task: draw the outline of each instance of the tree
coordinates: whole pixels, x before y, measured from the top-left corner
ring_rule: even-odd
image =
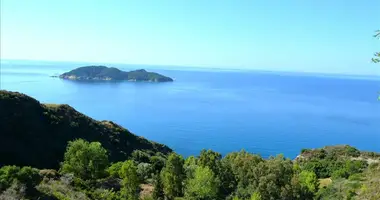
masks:
[[[125,161],[121,167],[119,174],[122,179],[122,187],[121,192],[122,196],[126,198],[128,200],[138,200],[139,194],[139,178],[137,172],[137,168],[133,161],[131,160],[127,160],[129,161]]]
[[[159,173],[161,171],[165,164],[166,160],[164,157],[160,156],[153,156],[151,157],[150,158],[150,163],[152,164],[152,168],[154,172],[155,173]]]
[[[198,165],[203,167],[207,167],[212,170],[216,178],[218,178],[220,182],[220,189],[219,187],[220,194],[220,198],[224,199],[226,197],[232,193],[235,190],[236,186],[236,179],[232,171],[231,165],[224,161],[222,163],[222,156],[220,153],[212,151],[213,150],[202,150],[200,154],[199,158],[197,161]]]
[[[291,182],[293,175],[293,164],[291,160],[285,159],[283,155],[279,155],[275,157],[272,157],[268,160],[264,162],[259,163],[257,167],[255,168],[253,173],[255,178],[249,181],[252,188],[256,191],[260,193],[262,199],[294,199],[292,195]]]
[[[231,165],[225,160],[221,160],[218,172],[218,177],[220,181],[220,185],[219,190],[220,196],[224,199],[232,193],[236,189],[237,185],[237,181],[232,169]]]
[[[306,187],[310,192],[315,193],[317,192],[319,185],[319,181],[315,173],[314,172],[306,171],[302,171],[299,175],[299,179],[301,186]]]
[[[123,162],[115,162],[117,163],[113,163],[107,170],[108,173],[110,177],[117,178],[121,177],[119,175],[120,170],[123,165]]]
[[[218,194],[219,181],[215,175],[212,170],[207,167],[203,167],[199,166],[195,169],[194,176],[194,177],[189,180],[188,181],[186,187],[185,193],[186,199],[205,200],[212,200],[217,198]]]
[[[380,52],[376,52],[374,55],[374,59],[373,57],[372,60],[375,64],[376,63],[380,62]],[[378,39],[380,39],[380,30],[377,30],[375,33],[374,37]]]
[[[254,172],[257,166],[265,160],[258,155],[252,154],[242,150],[243,151],[230,153],[225,156],[222,160],[222,165],[225,171],[220,174],[223,179],[221,183],[223,190],[234,190],[236,187],[236,194],[238,198],[245,199],[249,199],[255,190],[257,186],[257,177],[255,177]],[[228,179],[232,180],[226,185]],[[232,175],[232,177],[228,178],[226,177]]]
[[[183,168],[184,160],[180,155],[173,153],[172,152],[169,156],[164,168],[162,169],[161,174],[161,178],[163,186],[163,190],[165,195],[167,199],[173,199],[176,197],[182,196],[183,193],[182,188],[183,181],[184,177],[184,172]]]
[[[216,175],[218,173],[218,169],[220,164],[220,161],[222,157],[220,153],[212,151],[213,150],[207,150],[207,151],[203,149],[200,154],[198,161],[198,165],[202,166],[203,167],[207,167],[213,171]]]
[[[95,179],[100,178],[105,175],[105,170],[108,165],[108,157],[106,149],[103,148],[99,142],[92,142],[90,143],[82,139],[78,139],[69,143],[66,150],[63,163],[62,162],[61,172],[66,173],[72,173],[77,176],[83,179]]]
[[[291,181],[291,189],[293,194],[291,198],[294,199],[305,200],[309,200],[314,199],[314,198],[316,195],[316,193],[310,191],[308,187],[303,185],[306,185],[302,183],[301,183],[299,174],[294,174]],[[317,198],[315,199],[320,199],[318,198]]]
[[[153,194],[152,196],[154,200],[162,200],[164,199],[164,195],[162,182],[160,176],[161,175],[156,175],[153,177],[153,181],[154,187]]]
[[[254,192],[251,197],[251,200],[261,200],[261,194],[258,192]]]
[[[141,181],[143,181],[143,182],[151,178],[152,176],[153,170],[151,164],[147,163],[139,163],[137,166],[137,173]]]
[[[197,160],[194,156],[190,156],[187,158],[186,159],[184,163],[184,172],[187,179],[188,177],[188,179],[193,177],[195,170],[197,166]]]

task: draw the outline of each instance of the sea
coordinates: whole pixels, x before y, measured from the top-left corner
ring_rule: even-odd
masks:
[[[202,149],[211,149],[225,155],[230,152],[245,150],[266,157],[282,154],[292,159],[298,155],[303,148],[315,148],[331,145],[349,144],[361,150],[380,152],[380,77],[372,76],[362,76],[282,72],[213,69],[172,66],[106,64],[126,71],[144,68],[144,69],[164,74],[175,79],[175,82],[165,83],[131,82],[82,82],[66,80],[51,77],[84,65],[87,63],[61,62],[15,61],[2,61],[0,71],[0,89],[25,93],[44,103],[68,104],[77,110],[97,120],[111,120],[138,135],[167,145],[183,156],[198,155]]]

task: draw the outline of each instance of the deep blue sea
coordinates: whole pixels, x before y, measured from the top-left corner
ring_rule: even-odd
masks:
[[[260,154],[265,157],[282,153],[293,159],[303,148],[312,148],[340,144],[350,144],[362,150],[380,151],[380,103],[378,99],[380,88],[380,78],[276,72],[236,71],[209,69],[198,70],[193,68],[143,66],[148,69],[175,78],[175,82],[171,83],[96,82],[80,82],[64,80],[49,77],[82,66],[74,63],[52,63],[5,62],[1,64],[0,89],[22,92],[35,98],[44,103],[56,103],[69,104],[77,110],[97,120],[111,120],[125,127],[136,134],[158,142],[166,144],[184,156],[197,155],[201,149],[212,149],[223,154],[243,149]],[[126,70],[138,69],[142,66],[122,65],[107,65]]]

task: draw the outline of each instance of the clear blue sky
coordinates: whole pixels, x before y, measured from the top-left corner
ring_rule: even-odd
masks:
[[[380,51],[380,41],[373,38],[374,31],[380,28],[380,0],[374,0],[285,0],[268,0],[264,1],[234,0],[193,0],[189,1],[175,0],[135,1],[119,0],[26,0],[22,1],[12,0],[1,0],[1,59],[20,59],[74,61],[87,61],[97,63],[113,62],[131,64],[179,65],[207,67],[274,70],[360,74],[377,74],[380,67],[370,63],[371,56],[376,50]]]

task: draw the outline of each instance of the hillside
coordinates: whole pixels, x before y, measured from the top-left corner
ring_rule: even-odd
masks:
[[[76,69],[72,70],[61,75],[59,77],[63,79],[78,80],[85,80],[110,81],[112,80],[117,81],[121,81],[125,80],[129,81],[146,82],[172,82],[173,79],[154,72],[147,72],[146,70],[142,69],[128,72],[122,71],[118,69],[113,67],[109,68],[105,66],[87,66],[83,67],[80,67]]]
[[[380,153],[374,152],[361,151],[349,145],[337,145],[335,146],[326,146],[322,148],[312,149],[303,149],[300,154],[295,160],[296,165],[304,170],[311,171],[318,177],[320,182],[319,189],[317,193],[317,199],[380,199]]]
[[[166,154],[172,151],[169,147],[156,143],[135,135],[124,128],[110,121],[97,121],[86,116],[67,105],[40,104],[38,101],[26,95],[2,90],[0,93],[0,165],[9,165],[30,166],[40,168],[58,168],[68,142],[78,138],[82,138],[88,141],[99,141],[109,153],[109,157],[111,162],[126,160],[132,151],[137,149],[144,150],[149,150]]]

